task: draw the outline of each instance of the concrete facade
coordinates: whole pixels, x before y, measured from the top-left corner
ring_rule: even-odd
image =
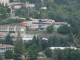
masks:
[[[14,50],[14,46],[6,44],[0,44],[0,53],[3,54],[4,54],[6,50]]]
[[[50,19],[32,19],[32,21],[22,22],[21,24],[22,26],[26,26],[30,28],[32,30],[46,30],[47,27],[51,25],[53,25],[54,29],[54,31],[57,31],[58,28],[63,25],[66,25],[71,26],[66,22],[55,22],[54,20]]]
[[[17,25],[0,25],[0,32],[8,32],[15,33],[19,31],[22,33],[25,32],[25,27]]]

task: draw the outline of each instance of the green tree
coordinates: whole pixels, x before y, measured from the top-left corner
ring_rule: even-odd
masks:
[[[71,31],[71,27],[70,27],[67,25],[64,25],[60,26],[57,30],[59,33],[64,34],[69,34]]]
[[[73,43],[74,41],[73,37],[73,33],[69,33],[68,38],[68,42]]]
[[[24,49],[23,43],[20,32],[19,31],[14,45],[14,60],[21,60],[21,56],[23,53],[23,47]]]
[[[5,54],[4,55],[5,59],[13,59],[13,51],[9,50],[6,50]]]
[[[0,53],[0,60],[3,60],[3,58]]]
[[[30,60],[36,60],[38,55],[36,50],[34,50],[30,49],[28,53],[28,54],[30,58]]]
[[[50,48],[46,48],[44,52],[47,58],[48,57],[52,57],[52,50]]]
[[[13,0],[10,0],[10,2],[13,2]]]
[[[5,42],[4,40],[5,44],[9,44],[13,45],[13,41],[11,35],[10,37],[10,33],[9,32],[5,38]]]
[[[48,26],[46,30],[47,30],[48,33],[52,33],[54,29],[53,26],[53,25],[49,26]]]

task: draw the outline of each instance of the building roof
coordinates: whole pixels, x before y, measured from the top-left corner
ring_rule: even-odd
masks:
[[[22,40],[24,40],[28,41],[34,39],[32,38],[22,38]],[[43,38],[43,40],[49,40],[47,38]]]
[[[7,44],[0,44],[0,48],[12,47],[14,47],[14,46]]]
[[[76,49],[78,48],[74,47],[50,47],[51,50],[59,49],[63,50],[67,48]]]
[[[53,24],[67,24],[67,22],[53,22]]]
[[[6,36],[2,34],[1,35],[0,33],[0,37],[3,38]]]

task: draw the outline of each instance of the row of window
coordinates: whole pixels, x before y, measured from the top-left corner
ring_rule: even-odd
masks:
[[[8,29],[1,29],[0,27],[0,31],[8,31]],[[13,28],[9,28],[9,31],[14,31],[15,29]],[[16,28],[16,32],[17,31],[20,31],[22,29],[20,28]]]
[[[10,50],[8,49],[12,50],[14,48],[12,47],[8,47],[4,48],[0,48],[0,50]]]

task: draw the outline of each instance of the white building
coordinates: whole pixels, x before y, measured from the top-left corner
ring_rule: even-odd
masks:
[[[0,0],[0,3],[4,5],[4,6],[9,5],[9,1],[11,0]]]
[[[29,4],[29,2],[26,2],[25,4],[26,8],[31,7],[29,8],[34,8],[35,6],[35,4]]]
[[[0,25],[0,32],[8,32],[15,33],[19,31],[22,33],[25,32],[25,27],[17,25]]]
[[[21,23],[21,25],[29,27],[31,30],[46,30],[47,27],[51,25],[53,25],[54,29],[54,31],[57,31],[58,28],[63,25],[66,25],[71,26],[66,22],[55,22],[54,20],[50,19],[30,19],[33,21],[27,21],[26,23],[24,22]]]
[[[51,50],[59,49],[63,50],[67,48],[75,49],[76,50],[78,48],[74,47],[50,47]]]
[[[17,2],[11,2],[13,3],[9,3],[9,7],[13,6],[14,9],[20,9],[23,5],[23,3]]]
[[[46,10],[48,8],[46,7],[41,7],[41,9]]]
[[[32,40],[34,38],[22,38],[22,39],[24,43]],[[46,38],[42,38],[42,40],[47,40],[45,41],[49,40]]]
[[[6,50],[14,50],[14,46],[7,44],[0,44],[0,52],[1,54],[5,53]]]

